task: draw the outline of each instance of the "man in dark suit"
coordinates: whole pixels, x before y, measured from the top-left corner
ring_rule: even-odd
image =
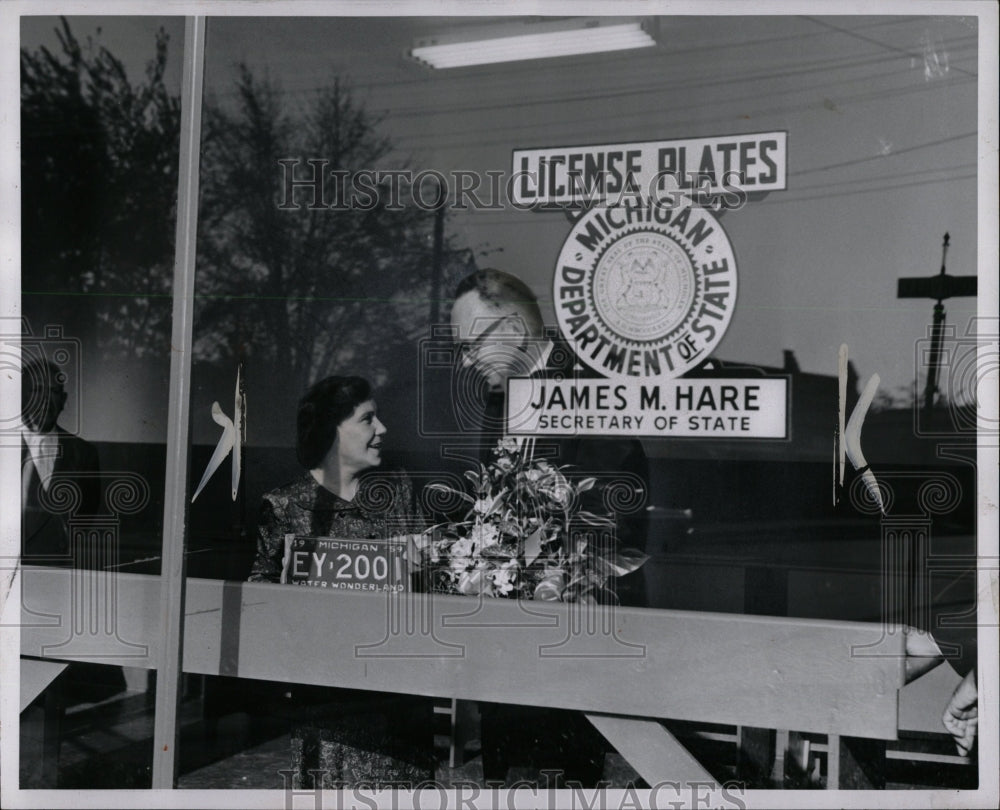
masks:
[[[512,377],[530,377],[542,380],[582,379],[597,376],[577,362],[571,348],[556,336],[547,336],[536,296],[521,279],[493,268],[470,273],[456,288],[450,320],[463,364],[476,370],[489,389],[481,419],[480,449],[481,461],[489,461],[491,449],[504,434],[504,399],[507,380]],[[533,455],[549,459],[555,465],[569,465],[569,475],[597,477],[597,486],[586,495],[585,508],[596,513],[608,513],[616,503],[621,507],[615,516],[619,544],[643,550],[646,539],[645,511],[641,507],[647,500],[648,462],[641,443],[632,437],[587,437],[537,438]],[[614,584],[622,603],[638,606],[646,604],[640,571]],[[608,490],[614,487],[631,489],[608,498]]]
[[[507,380],[513,376],[555,380],[588,377],[594,374],[579,367],[570,348],[556,336],[547,336],[536,296],[521,279],[498,270],[484,269],[467,276],[456,287],[451,322],[463,365],[478,372],[489,391],[481,419],[480,460],[488,461],[489,451],[504,434],[504,398]],[[484,777],[489,780],[504,780],[509,766],[560,771],[556,784],[573,781],[593,786],[602,776],[606,743],[580,712],[481,704]],[[644,509],[649,467],[641,443],[634,438],[590,437],[537,438],[533,453],[558,465],[570,465],[569,474],[598,478],[598,485],[588,493],[584,507],[596,513],[610,513],[608,489],[618,486],[630,491],[619,503],[633,499],[631,511],[616,510],[617,539],[622,545],[644,549],[646,529]],[[646,603],[641,569],[613,584],[622,604],[642,605]]]
[[[22,366],[22,537],[21,560],[23,564],[71,566],[78,569],[92,566],[103,557],[93,549],[71,548],[70,521],[74,518],[98,515],[101,505],[98,452],[93,445],[61,428],[56,422],[66,405],[65,373],[54,363],[44,358],[33,358]],[[62,698],[68,705],[101,701],[124,690],[126,685],[121,667],[74,661],[62,679]]]
[[[22,560],[28,563],[65,562],[70,552],[67,519],[73,515],[94,515],[100,507],[99,465],[97,451],[93,445],[59,427],[57,421],[66,403],[65,375],[57,365],[45,359],[34,359],[24,364],[22,378]]]

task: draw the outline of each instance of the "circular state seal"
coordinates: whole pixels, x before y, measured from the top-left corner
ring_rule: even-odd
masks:
[[[629,199],[628,204],[592,209],[578,219],[563,245],[554,274],[553,300],[560,329],[582,362],[604,376],[615,378],[645,377],[676,378],[705,360],[722,338],[731,320],[737,293],[737,269],[732,247],[723,228],[709,211],[692,205],[674,210]]]

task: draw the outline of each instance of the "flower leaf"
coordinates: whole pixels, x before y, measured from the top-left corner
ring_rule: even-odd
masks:
[[[541,544],[543,536],[543,531],[540,526],[526,538],[524,550],[526,564],[531,565],[538,557],[542,552]]]
[[[606,556],[597,556],[594,561],[596,570],[606,576],[622,576],[636,570],[649,559],[648,555],[631,548],[617,550]]]
[[[609,528],[615,525],[614,521],[609,517],[601,515],[597,515],[588,511],[582,510],[576,513],[575,518],[588,525],[595,526],[599,526]]]
[[[430,483],[425,485],[425,489],[429,489],[450,495],[454,495],[469,503],[473,503],[475,502],[473,498],[467,494],[459,490],[456,490],[443,484],[437,483]]]
[[[497,494],[490,505],[486,514],[491,514],[497,510],[504,502],[510,490],[504,489],[499,493]]]
[[[596,478],[592,477],[582,479],[576,486],[576,490],[579,494],[590,490],[596,485]]]
[[[638,569],[650,559],[649,555],[637,549],[627,548],[618,549],[617,556],[619,564],[626,568],[626,572],[631,572]]]

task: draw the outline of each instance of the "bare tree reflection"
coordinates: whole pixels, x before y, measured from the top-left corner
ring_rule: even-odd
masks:
[[[131,82],[120,59],[90,39],[81,44],[64,17],[56,33],[61,46],[58,54],[44,47],[21,53],[22,282],[24,313],[36,330],[48,322],[63,325],[67,334],[94,334],[103,354],[136,357],[162,353],[169,335],[180,104],[178,98],[167,91],[164,82],[169,40],[164,30],[157,34],[144,80]]]
[[[416,375],[416,338],[427,333],[433,268],[439,268],[438,290],[447,290],[472,259],[445,240],[434,246],[435,212],[409,204],[392,211],[384,187],[369,209],[283,210],[278,207],[283,192],[281,159],[325,159],[329,170],[353,171],[401,167],[379,118],[359,103],[348,85],[338,79],[293,110],[279,87],[242,67],[232,93],[226,87],[205,100],[197,277],[196,370],[217,369],[230,377],[239,361],[246,366],[249,390],[263,386],[275,415],[285,416],[292,401],[310,380],[347,366],[362,371],[381,386],[404,386]],[[58,323],[85,337],[104,362],[136,358],[160,358],[166,368],[169,343],[171,283],[176,206],[179,100],[164,85],[169,36],[160,30],[144,78],[133,82],[118,57],[90,40],[81,45],[64,18],[57,32],[62,52],[22,50],[23,310],[33,324]]]
[[[417,335],[425,333],[430,310],[431,272],[435,262],[433,236],[435,212],[421,209],[404,194],[404,205],[393,205],[385,183],[360,206],[339,205],[331,172],[347,177],[364,170],[395,168],[391,141],[379,132],[380,119],[367,111],[344,82],[337,80],[311,98],[305,110],[289,113],[281,90],[270,81],[257,79],[244,65],[237,82],[235,110],[212,104],[206,111],[199,249],[197,357],[232,367],[240,359],[262,379],[282,379],[289,403],[312,380],[344,368],[361,369],[380,385],[414,376]],[[327,207],[312,206],[313,196],[307,188],[294,195],[295,209],[278,207],[285,197],[283,160],[297,161],[297,176],[312,174],[309,160],[325,160]],[[465,257],[445,241],[439,260],[448,279],[465,271]]]

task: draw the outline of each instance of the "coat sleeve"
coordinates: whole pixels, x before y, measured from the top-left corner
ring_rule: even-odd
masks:
[[[571,457],[579,475],[591,475],[597,478],[595,489],[585,494],[583,507],[598,514],[615,513],[619,543],[644,551],[646,545],[646,506],[650,501],[648,460],[639,440],[627,438],[588,438],[579,440]]]
[[[284,533],[283,524],[271,499],[265,494],[261,504],[257,530],[257,552],[248,581],[255,582],[280,582],[284,549]]]
[[[392,512],[394,518],[407,528],[407,533],[417,533],[423,531],[428,525],[427,517],[416,498],[412,481],[406,473],[400,472],[398,480],[396,484]]]
[[[59,441],[60,456],[57,460],[55,470],[60,473],[72,477],[80,493],[80,503],[76,514],[83,516],[91,516],[100,514],[102,506],[102,492],[98,451],[93,444],[76,436],[63,433]]]
[[[600,438],[587,437],[579,441],[575,449],[575,460],[579,470],[598,478],[595,487],[584,495],[583,507],[598,514],[614,514],[617,547],[635,549],[641,552],[646,550],[649,531],[647,505],[650,501],[648,459],[641,444],[637,439],[624,437]],[[636,571],[612,580],[609,584],[621,605],[646,606],[648,602],[646,573],[641,567]]]
[[[420,501],[416,497],[412,481],[407,477],[405,481],[407,503],[409,504],[409,508],[414,517],[417,527],[417,531],[422,531],[429,526],[429,521],[427,515],[422,508]]]
[[[81,441],[81,461],[79,467],[80,471],[88,474],[81,477],[80,482],[83,495],[80,512],[86,515],[96,515],[101,511],[102,489],[100,476],[100,466],[98,452],[95,446],[89,442]]]

